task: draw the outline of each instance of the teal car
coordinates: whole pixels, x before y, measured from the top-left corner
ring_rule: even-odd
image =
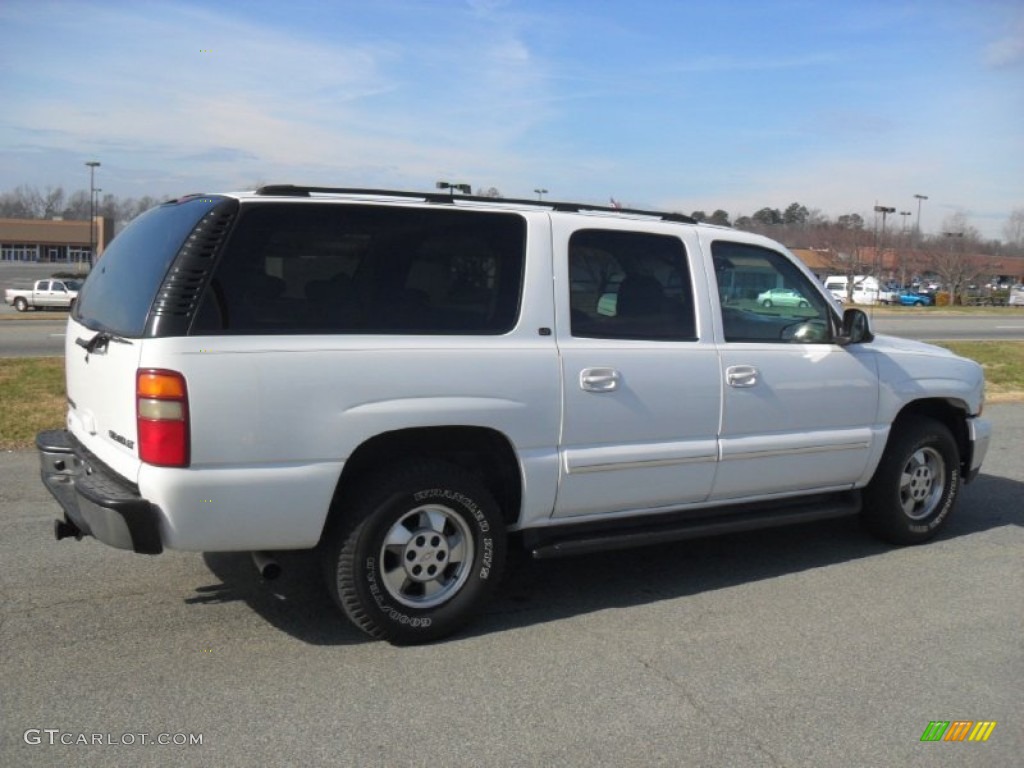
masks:
[[[797,290],[782,288],[768,290],[761,293],[757,296],[757,301],[761,306],[770,308],[774,306],[787,307],[809,307],[809,303]]]

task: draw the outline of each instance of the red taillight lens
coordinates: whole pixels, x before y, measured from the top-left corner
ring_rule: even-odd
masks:
[[[142,461],[153,465],[173,467],[187,467],[190,459],[190,447],[187,387],[183,375],[174,371],[158,369],[140,369],[137,373],[137,425],[139,456]]]

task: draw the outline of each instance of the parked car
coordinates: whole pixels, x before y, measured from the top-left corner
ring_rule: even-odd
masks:
[[[768,289],[757,296],[757,302],[764,307],[782,306],[780,307],[798,307],[805,308],[810,306],[809,302],[802,294],[795,290],[787,288]]]
[[[934,298],[929,295],[912,291],[903,291],[898,296],[899,303],[904,306],[930,306],[934,305]]]
[[[400,644],[431,641],[454,632],[482,609],[502,574],[507,548],[514,543],[541,559],[850,515],[887,542],[917,545],[935,536],[950,517],[963,485],[978,475],[992,431],[981,415],[985,381],[979,364],[920,342],[875,335],[862,309],[840,309],[806,267],[782,245],[760,235],[697,223],[683,215],[549,202],[387,191],[274,186],[243,193],[191,196],[164,203],[139,216],[114,239],[86,282],[68,321],[65,348],[67,427],[37,435],[43,482],[59,504],[56,538],[91,536],[114,547],[155,555],[166,549],[251,552],[259,573],[272,578],[276,550],[306,550],[322,560],[326,586],[337,606],[362,632]],[[807,304],[796,316],[724,301],[765,284],[786,285]]]
[[[80,283],[75,280],[44,279],[36,281],[32,289],[6,289],[4,298],[6,303],[12,305],[19,311],[24,312],[30,308],[39,309],[51,309],[55,308],[68,309],[72,307],[77,299],[79,293]]]

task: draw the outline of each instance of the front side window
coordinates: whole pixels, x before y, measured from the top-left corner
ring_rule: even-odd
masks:
[[[570,237],[569,250],[571,333],[575,337],[664,341],[696,341],[696,327],[691,282],[684,245],[678,238],[647,233],[594,229],[577,231]]]
[[[201,305],[191,334],[298,334],[302,333],[411,334],[501,334],[513,329],[518,315],[526,245],[526,222],[516,214],[358,205],[261,203],[245,207]]]
[[[712,253],[721,307],[725,341],[730,342],[768,342],[799,343],[832,342],[835,318],[828,303],[803,272],[781,253],[763,247],[726,241],[717,241],[712,244]]]

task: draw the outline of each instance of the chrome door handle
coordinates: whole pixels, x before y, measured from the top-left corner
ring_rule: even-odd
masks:
[[[612,368],[589,368],[581,371],[580,376],[580,386],[584,391],[597,392],[610,392],[616,390],[621,377],[618,371]]]
[[[731,387],[740,388],[747,388],[755,386],[758,382],[759,372],[755,367],[747,365],[740,365],[738,366],[732,366],[726,369],[726,376],[727,382]]]

